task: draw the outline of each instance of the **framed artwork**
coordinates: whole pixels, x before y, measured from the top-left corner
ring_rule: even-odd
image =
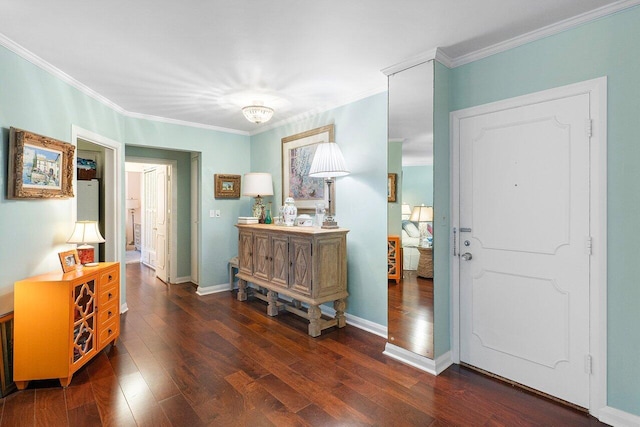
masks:
[[[58,253],[61,265],[64,273],[66,273],[75,270],[78,265],[81,265],[78,254],[76,249],[71,250]]]
[[[10,131],[8,176],[7,181],[7,199],[16,199],[69,198],[73,197],[74,155],[75,147],[71,144],[12,127]]]
[[[241,175],[233,175],[215,174],[214,177],[214,196],[216,199],[223,198],[240,198],[241,179]]]
[[[397,180],[397,174],[395,173],[389,173],[388,176],[388,187],[387,185],[388,191],[387,190],[388,195],[388,202],[396,202]]]
[[[315,214],[316,203],[323,202],[328,207],[329,191],[323,178],[310,178],[308,174],[318,142],[334,142],[334,124],[325,126],[283,138],[282,139],[282,206],[287,197],[293,197],[299,214],[305,213],[310,214]],[[332,210],[335,209],[335,181],[331,187]]]

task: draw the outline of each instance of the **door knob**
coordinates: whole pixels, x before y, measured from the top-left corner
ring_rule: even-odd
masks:
[[[462,253],[461,257],[463,260],[468,261],[472,259],[472,254],[467,252],[463,254]]]

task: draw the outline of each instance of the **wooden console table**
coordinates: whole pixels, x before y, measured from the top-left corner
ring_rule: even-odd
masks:
[[[424,247],[418,246],[417,248],[420,254],[418,266],[417,271],[417,276],[425,278],[433,278],[433,247]]]
[[[309,227],[291,227],[262,224],[236,224],[239,231],[239,242],[238,301],[247,300],[247,281],[269,291],[265,295],[259,292],[254,292],[254,296],[268,302],[267,312],[268,316],[276,316],[281,308],[310,320],[308,332],[311,337],[319,336],[322,330],[334,326],[341,328],[345,326],[345,300],[348,296],[347,287],[347,268],[346,235],[349,230],[341,228],[335,229],[324,229]],[[332,301],[336,312],[334,319],[322,320],[319,305]],[[291,302],[279,299],[279,294],[291,298]],[[306,310],[301,304],[307,304]]]

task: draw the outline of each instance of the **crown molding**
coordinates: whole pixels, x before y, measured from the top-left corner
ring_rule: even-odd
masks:
[[[473,52],[453,58],[448,68],[453,68],[488,57],[489,56],[509,50],[540,39],[553,35],[595,20],[636,6],[640,4],[640,0],[621,0],[564,20],[530,32]]]
[[[248,136],[249,136],[251,132],[221,127],[212,125],[208,125],[195,122],[183,121],[183,120],[167,118],[163,117],[131,112],[126,112],[123,114],[130,118],[147,120],[164,123],[184,126],[204,129]]]
[[[440,48],[435,48],[428,51],[417,54],[409,58],[391,66],[385,68],[380,71],[387,76],[388,76],[426,62],[431,60],[435,60],[450,68],[452,67],[452,59]]]

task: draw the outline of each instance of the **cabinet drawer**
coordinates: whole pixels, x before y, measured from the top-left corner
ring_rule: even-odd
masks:
[[[104,329],[104,325],[110,322],[119,317],[119,308],[118,301],[115,300],[113,301],[98,307],[98,324],[100,329]]]
[[[112,268],[100,274],[100,281],[99,283],[101,288],[103,288],[108,285],[111,284],[118,283],[119,281],[119,270],[116,268]]]
[[[98,302],[99,305],[105,305],[113,301],[119,301],[119,282],[113,282],[105,286],[101,286],[99,291]]]
[[[119,333],[119,322],[117,319],[113,319],[113,321],[107,323],[101,327],[98,336],[98,348],[102,349],[106,344],[118,337]]]

